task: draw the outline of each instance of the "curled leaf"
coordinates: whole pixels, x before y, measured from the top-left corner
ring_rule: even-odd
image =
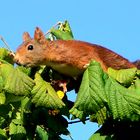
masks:
[[[53,28],[50,30],[50,34],[51,32],[57,39],[68,40],[72,40],[73,39],[73,35],[69,24],[68,21],[63,22],[65,23],[61,23],[58,29]]]
[[[108,74],[115,79],[120,83],[124,84],[125,85],[130,85],[131,83],[134,79],[137,72],[137,68],[133,68],[127,69],[116,70],[112,68],[109,68],[108,70]]]

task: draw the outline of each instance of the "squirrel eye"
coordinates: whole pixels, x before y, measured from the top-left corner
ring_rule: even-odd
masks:
[[[33,48],[33,45],[29,45],[28,48],[28,50],[33,50],[34,46]]]

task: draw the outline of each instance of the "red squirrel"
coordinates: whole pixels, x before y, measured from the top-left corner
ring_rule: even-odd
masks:
[[[73,77],[77,77],[78,75],[82,74],[89,64],[91,60],[94,60],[100,63],[103,70],[106,71],[110,67],[116,69],[124,69],[129,68],[136,67],[135,65],[116,53],[110,50],[99,45],[89,43],[81,41],[73,40],[58,40],[50,41],[46,39],[43,33],[40,28],[36,27],[35,33],[34,34],[34,38],[31,38],[28,32],[23,33],[23,42],[18,48],[15,55],[15,59],[16,63],[26,66],[30,66],[32,67],[41,65],[45,65],[50,67],[55,70],[65,75]]]

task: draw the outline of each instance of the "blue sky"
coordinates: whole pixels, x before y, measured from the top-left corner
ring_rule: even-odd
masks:
[[[14,0],[10,1],[6,0],[1,0],[0,5],[0,35],[2,35],[8,43],[11,49],[15,51],[18,46],[22,41],[22,32],[27,31],[32,35],[33,35],[35,27],[38,26],[45,32],[51,28],[55,23],[59,21],[63,21],[67,19],[70,23],[75,39],[82,40],[102,45],[122,55],[132,61],[140,58],[140,1],[138,0],[85,0],[72,0],[68,1],[64,0],[41,0],[37,1],[33,0],[26,0],[22,1]],[[74,124],[69,127],[69,131],[70,130],[74,139],[75,140],[84,140],[88,139],[91,134],[97,129],[97,125],[93,123],[89,123],[86,125],[80,124]],[[2,42],[0,42],[0,46],[4,46]]]

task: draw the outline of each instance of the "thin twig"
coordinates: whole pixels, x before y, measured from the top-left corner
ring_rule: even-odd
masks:
[[[8,44],[0,34],[0,38],[2,41],[6,46],[9,51],[10,49],[10,48]]]
[[[51,28],[56,28],[57,26],[62,24],[62,22],[58,21],[60,22],[58,22]],[[49,30],[43,35],[45,36],[50,33],[50,30]]]
[[[74,140],[70,134],[69,135],[70,139],[73,140]]]
[[[81,120],[76,120],[78,121],[74,121],[68,122],[68,124],[72,124],[82,122]],[[86,118],[85,121],[89,120],[91,118]]]

